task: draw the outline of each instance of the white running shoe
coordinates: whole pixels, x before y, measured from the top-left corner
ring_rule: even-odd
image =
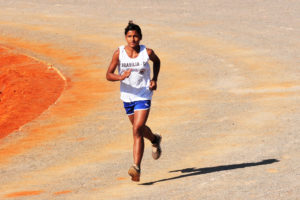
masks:
[[[128,173],[131,177],[131,180],[137,182],[141,181],[140,180],[140,169],[139,169],[134,165],[133,165],[129,168]]]

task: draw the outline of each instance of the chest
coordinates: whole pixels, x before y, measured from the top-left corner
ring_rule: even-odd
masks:
[[[121,56],[120,57],[119,62],[119,66],[122,70],[133,69],[133,70],[136,69],[148,68],[149,67],[148,60],[149,58],[145,56],[143,56],[143,52],[139,52],[141,53],[135,58],[131,58],[125,53],[127,52],[123,52]]]

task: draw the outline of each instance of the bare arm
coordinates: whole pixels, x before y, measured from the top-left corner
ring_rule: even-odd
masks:
[[[157,88],[157,82],[158,76],[160,69],[160,60],[158,56],[156,55],[152,49],[147,49],[147,52],[151,61],[153,62],[153,77],[150,83],[150,89],[152,90],[156,90]]]
[[[116,74],[114,73],[119,63],[119,49],[114,52],[114,53],[110,64],[107,71],[106,75],[106,79],[109,81],[119,81],[124,80],[124,79],[129,77],[131,72],[131,69],[130,69],[126,71],[121,75]]]

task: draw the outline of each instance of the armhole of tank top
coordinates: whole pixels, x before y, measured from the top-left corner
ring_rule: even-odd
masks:
[[[144,46],[145,56],[147,59],[148,61],[150,59],[148,54],[147,49],[145,45],[142,46]]]
[[[124,45],[120,46],[119,47],[119,60],[120,62],[122,57],[124,46]]]

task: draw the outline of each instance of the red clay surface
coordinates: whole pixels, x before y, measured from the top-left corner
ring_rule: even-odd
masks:
[[[9,198],[21,197],[28,196],[38,195],[42,193],[44,191],[23,191],[21,192],[17,192],[8,194],[4,197]]]
[[[38,116],[57,100],[64,88],[65,82],[56,72],[53,68],[49,67],[45,64],[27,56],[18,54],[7,48],[0,46],[0,122],[0,140],[9,134],[28,122],[32,120]]]
[[[80,56],[72,51],[67,51],[47,43],[42,43],[5,36],[0,36],[0,40],[6,45],[5,47],[13,48],[16,47],[21,50],[25,49],[29,52],[36,53],[46,58],[56,65],[69,66],[70,71],[66,78],[64,90],[56,104],[49,109],[49,115],[40,115],[39,123],[30,125],[26,130],[22,138],[12,143],[8,142],[4,145],[0,147],[0,163],[5,164],[15,156],[20,155],[40,145],[41,143],[52,140],[58,136],[66,132],[66,129],[71,128],[74,124],[78,123],[77,117],[85,116],[98,104],[101,99],[108,95],[109,88],[107,81],[103,81],[98,77],[103,77],[104,70],[95,68],[89,69],[81,67],[84,66],[89,66],[96,62],[90,57]],[[109,109],[110,106],[106,106],[101,110]],[[47,121],[51,122],[50,125]]]

